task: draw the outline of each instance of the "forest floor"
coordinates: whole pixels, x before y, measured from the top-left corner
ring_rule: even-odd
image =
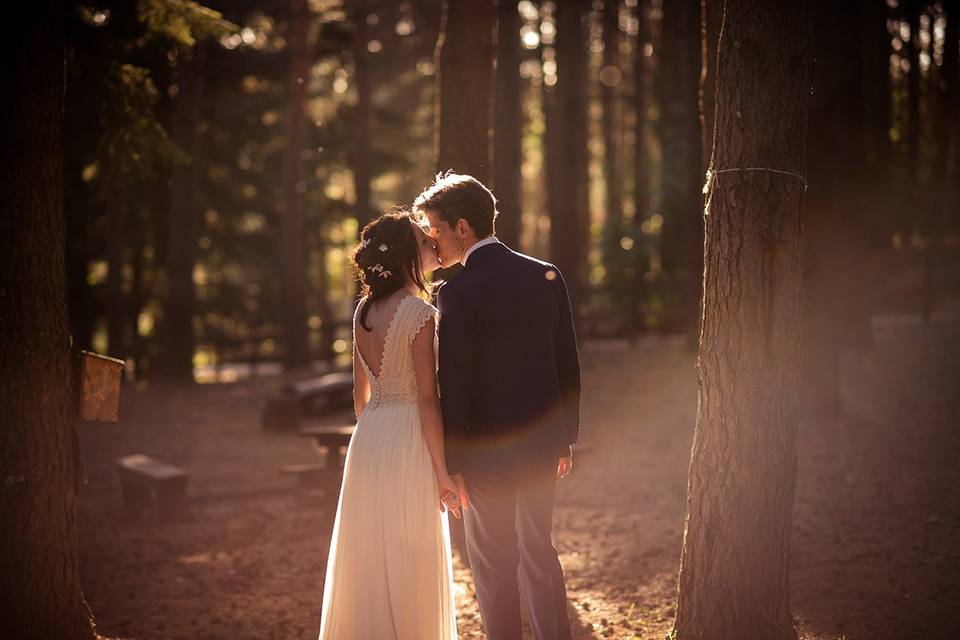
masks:
[[[316,638],[330,525],[316,501],[298,494],[278,466],[317,459],[311,444],[294,434],[266,432],[259,427],[260,398],[283,381],[266,378],[229,385],[200,386],[184,391],[125,387],[120,425],[80,425],[88,478],[78,503],[82,585],[102,635],[143,640],[172,638],[224,640]],[[960,324],[955,317],[924,330],[909,319],[886,318],[874,321],[875,345],[867,352],[843,358],[843,418],[802,422],[791,572],[792,605],[801,639],[955,639],[960,605],[960,500],[949,498],[960,483],[960,358]],[[684,513],[687,469],[696,408],[694,357],[677,338],[648,338],[633,346],[614,342],[588,343],[584,350],[583,452],[577,453],[573,475],[559,483],[555,520],[555,540],[567,578],[569,611],[575,638],[663,638],[673,622]],[[190,470],[190,512],[178,522],[123,511],[113,460],[129,453],[145,453]],[[459,628],[463,639],[483,638],[468,569],[458,557],[456,573]],[[330,422],[347,422],[350,416],[339,415]]]

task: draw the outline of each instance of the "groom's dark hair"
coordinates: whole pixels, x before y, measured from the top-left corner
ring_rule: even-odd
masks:
[[[492,235],[495,229],[495,220],[497,216],[496,199],[490,190],[474,177],[449,170],[444,173],[438,173],[433,183],[416,198],[413,204],[414,213],[425,214],[427,209],[433,211],[453,228],[461,217],[468,222],[479,239]]]

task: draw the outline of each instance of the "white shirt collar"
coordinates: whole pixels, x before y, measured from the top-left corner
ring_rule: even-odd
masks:
[[[462,261],[465,266],[470,256],[475,250],[481,247],[486,246],[492,244],[498,244],[499,240],[495,236],[491,236],[477,242],[470,247],[465,253]]]

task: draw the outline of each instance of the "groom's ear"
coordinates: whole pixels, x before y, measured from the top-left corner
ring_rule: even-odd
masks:
[[[472,232],[472,228],[469,222],[464,218],[458,218],[456,225],[456,235],[460,238],[464,238],[468,236]]]

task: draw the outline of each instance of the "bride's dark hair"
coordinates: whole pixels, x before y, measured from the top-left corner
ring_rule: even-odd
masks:
[[[432,287],[423,277],[415,219],[409,211],[400,210],[385,213],[365,226],[361,233],[360,240],[353,251],[352,258],[361,283],[361,304],[359,323],[367,332],[373,330],[366,325],[366,318],[372,303],[385,298],[412,282],[426,296],[431,295]]]

